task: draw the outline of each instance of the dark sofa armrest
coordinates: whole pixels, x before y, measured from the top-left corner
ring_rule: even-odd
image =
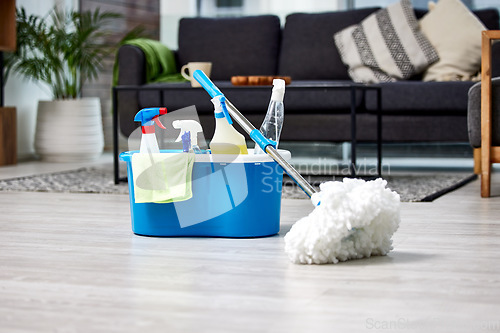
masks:
[[[146,82],[146,62],[144,52],[138,47],[130,45],[124,45],[119,48],[117,57],[118,65],[118,86],[125,85],[144,85]],[[116,107],[119,126],[121,133],[127,137],[134,131],[138,124],[133,121],[135,115],[139,110],[139,103],[137,91],[131,90],[117,91],[117,103]]]
[[[500,75],[500,41],[495,41],[497,42],[493,42],[491,49],[491,57],[492,65],[491,67],[492,77],[499,77]]]
[[[146,60],[145,55],[141,48],[130,45],[124,45],[119,48],[117,57],[118,65],[118,86],[141,86],[147,84],[146,79]],[[117,91],[117,103],[116,107],[120,130],[122,134],[127,137],[140,125],[133,120],[135,115],[140,110],[139,95],[139,91],[135,90],[129,90]],[[176,52],[173,51],[176,58],[177,56]]]
[[[118,85],[142,85],[146,83],[146,63],[145,56],[142,50],[138,47],[130,45],[124,45],[119,48],[117,60],[118,62]]]

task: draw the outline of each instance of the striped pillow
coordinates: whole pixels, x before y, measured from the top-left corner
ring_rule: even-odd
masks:
[[[403,80],[422,72],[430,65],[439,59],[437,52],[420,30],[410,0],[402,0],[368,16],[359,24],[348,27],[334,35],[334,39],[344,64],[348,65],[348,71],[351,78],[356,82],[373,83]]]

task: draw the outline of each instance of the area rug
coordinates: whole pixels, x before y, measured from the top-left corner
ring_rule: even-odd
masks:
[[[128,184],[123,182],[117,185],[113,183],[112,168],[103,169],[99,168],[83,168],[75,170],[0,180],[0,191],[26,191],[49,192],[90,193],[128,194]],[[456,189],[477,178],[476,175],[466,174],[436,174],[432,175],[398,175],[384,176],[388,183],[387,187],[399,193],[403,202],[428,202]],[[307,195],[299,188],[295,184],[290,178],[285,176],[283,182],[283,198],[300,199],[308,199]],[[320,183],[331,180],[342,180],[338,178],[315,176],[306,176],[306,179],[318,190]]]
[[[400,195],[401,201],[406,202],[430,202],[445,194],[455,190],[477,178],[476,174],[461,174],[443,174],[421,175],[400,175],[382,176],[387,182],[387,187],[396,192]],[[283,183],[283,197],[298,199],[305,199],[309,197],[297,186],[291,178],[285,176]],[[341,181],[343,178],[335,177],[313,176],[305,176],[305,178],[315,189],[319,191],[319,185],[326,181]],[[371,177],[366,180],[375,179],[374,177]]]

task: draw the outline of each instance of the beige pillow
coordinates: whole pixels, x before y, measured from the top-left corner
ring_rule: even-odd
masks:
[[[429,67],[424,74],[423,81],[431,81],[469,80],[480,70],[481,58],[481,31],[486,30],[486,28],[478,18],[459,0],[439,0],[435,7],[419,21],[421,30],[437,51],[440,60]]]
[[[358,24],[347,27],[334,35],[334,40],[342,60],[348,67],[348,72],[351,78],[356,82],[372,83],[405,80],[416,74],[421,73],[431,64],[438,60],[438,54],[420,30],[419,25],[410,0],[400,0],[370,15]]]

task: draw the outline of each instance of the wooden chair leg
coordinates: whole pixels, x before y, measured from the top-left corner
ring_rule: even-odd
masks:
[[[474,168],[474,174],[480,175],[481,173],[481,148],[474,148],[473,150]]]
[[[492,163],[491,154],[491,139],[484,140],[484,137],[483,137],[481,149],[481,164],[480,162],[481,168],[481,197],[485,198],[490,197],[491,173],[491,161]]]
[[[491,157],[491,140],[489,139],[484,140],[484,137],[483,137],[481,149],[481,161],[480,166],[481,164],[481,197],[486,198],[490,197],[491,173],[491,164],[492,160]]]
[[[487,164],[489,165],[482,165],[481,182],[481,197],[486,198],[490,197],[490,190],[491,180],[490,176],[491,164]]]
[[[490,197],[491,187],[491,163],[492,165],[491,147],[487,147],[487,149],[484,149],[480,148],[476,148],[473,150],[474,162],[474,173],[481,176],[481,197],[485,198]]]
[[[491,125],[492,113],[492,106],[491,93],[492,89],[491,78],[491,43],[492,39],[500,39],[500,31],[491,30],[491,31],[482,31],[482,39],[481,74],[481,197],[490,197],[490,187],[491,181],[490,177],[492,157],[491,156],[491,143],[492,129]]]

